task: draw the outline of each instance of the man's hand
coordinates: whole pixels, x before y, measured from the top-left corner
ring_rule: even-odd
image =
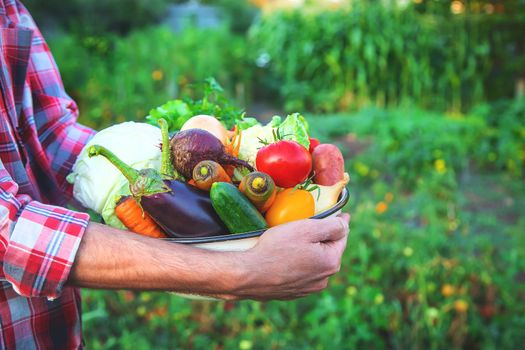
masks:
[[[243,254],[244,275],[238,288],[233,292],[236,297],[261,300],[278,299],[291,299],[303,296],[326,288],[329,277],[340,270],[341,258],[346,246],[348,234],[348,226],[350,218],[349,214],[342,214],[337,217],[320,220],[301,220],[273,228],[264,233],[255,247]]]
[[[297,298],[326,288],[328,277],[339,270],[341,257],[346,245],[350,215],[343,214],[338,217],[319,220],[303,220],[272,228],[262,235],[255,247],[245,252],[215,252],[142,236],[94,223],[89,225],[80,246],[68,283],[79,287],[117,289],[158,290],[173,291],[205,295],[211,295],[226,299],[252,299],[261,300]]]

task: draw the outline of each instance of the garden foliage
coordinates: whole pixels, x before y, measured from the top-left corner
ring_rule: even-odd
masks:
[[[83,121],[97,128],[118,121],[141,118],[152,108],[168,100],[179,97],[188,84],[213,75],[241,105],[249,105],[251,101],[265,99],[287,111],[337,112],[353,110],[368,105],[392,107],[408,104],[443,111],[465,112],[485,101],[514,97],[517,80],[525,75],[525,48],[520,40],[520,29],[525,23],[525,17],[518,15],[456,15],[428,12],[419,13],[415,8],[387,7],[378,3],[356,2],[351,10],[287,11],[261,16],[246,33],[233,31],[227,23],[218,28],[201,29],[190,26],[178,34],[158,27],[136,30],[125,36],[119,36],[114,33],[80,35],[76,33],[52,37],[49,42],[63,74],[67,89],[80,104]]]
[[[323,293],[292,302],[213,302],[191,301],[166,293],[102,292],[84,291],[84,319],[86,338],[91,348],[143,348],[334,349],[370,348],[379,349],[514,349],[524,341],[525,313],[525,291],[523,287],[525,264],[524,218],[522,209],[525,204],[525,185],[500,171],[495,160],[489,170],[478,169],[475,152],[480,143],[489,142],[497,153],[498,136],[492,135],[487,140],[483,118],[473,116],[468,118],[424,112],[416,109],[385,110],[373,108],[349,115],[309,116],[310,129],[324,142],[335,142],[343,148],[351,178],[349,210],[352,214],[351,234],[340,273],[332,279],[329,288]],[[496,157],[510,157],[513,153],[499,152]],[[513,107],[503,113],[513,115]]]
[[[514,98],[516,79],[524,75],[523,1],[513,1],[515,9],[509,13],[450,15],[448,2],[424,1],[403,8],[380,5],[398,2],[354,1],[352,10],[278,12],[261,16],[246,33],[231,23],[213,29],[188,28],[176,34],[165,28],[142,26],[159,18],[159,13],[142,12],[146,1],[130,1],[136,5],[122,6],[123,1],[99,3],[99,10],[123,12],[100,22],[100,32],[85,23],[93,18],[92,1],[75,0],[63,5],[84,20],[63,19],[68,33],[48,38],[68,91],[80,105],[80,121],[96,129],[127,120],[143,120],[151,109],[191,92],[191,84],[213,75],[240,106],[248,106],[264,97],[272,106],[294,112],[333,113],[308,116],[312,133],[324,142],[333,142],[342,147],[351,176],[349,209],[352,214],[351,234],[341,271],[322,294],[291,302],[193,302],[165,293],[84,291],[84,332],[90,349],[183,348],[206,349],[345,349],[349,348],[422,349],[514,349],[525,343],[525,239],[525,188],[523,181],[525,166],[525,101]],[[52,10],[59,2],[26,1],[30,7]],[[232,1],[223,0],[224,7],[238,8]],[[167,1],[155,0],[161,9]],[[119,24],[119,17],[131,22]],[[442,10],[427,10],[430,5]]]
[[[154,23],[162,18],[170,0],[117,0],[105,1],[83,0],[70,0],[66,1],[58,0],[22,0],[23,4],[28,7],[34,17],[45,26],[65,31],[76,36],[105,36],[109,33],[126,34],[130,31]]]

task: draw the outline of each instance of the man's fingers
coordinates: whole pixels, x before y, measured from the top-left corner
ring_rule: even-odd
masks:
[[[346,222],[347,225],[349,225],[351,217],[349,213],[340,213],[337,217],[341,218],[342,219]]]
[[[319,220],[312,222],[311,233],[310,241],[313,243],[337,241],[345,238],[348,232],[348,225],[349,217],[344,216],[342,217],[338,216]]]
[[[341,239],[337,241],[332,241],[323,243],[323,245],[328,255],[329,254],[335,256],[341,257],[346,248],[347,243],[347,239],[348,235],[343,239]]]

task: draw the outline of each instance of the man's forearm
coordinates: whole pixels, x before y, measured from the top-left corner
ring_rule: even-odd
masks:
[[[69,284],[80,287],[114,289],[167,290],[205,294],[223,294],[231,291],[237,281],[236,272],[240,267],[236,260],[242,253],[219,253],[141,236],[95,223],[90,223],[85,233],[77,254],[69,279]]]
[[[259,239],[257,245],[245,252],[214,252],[146,237],[115,229],[99,224],[91,223],[84,235],[69,278],[69,284],[80,287],[115,289],[164,290],[192,293],[230,299],[252,299],[261,300],[297,298],[324,289],[328,282],[328,277],[339,271],[342,254],[347,244],[349,215],[341,214],[340,216],[319,220],[300,220],[268,229]]]

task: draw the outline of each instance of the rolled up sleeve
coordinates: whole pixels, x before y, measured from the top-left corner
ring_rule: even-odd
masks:
[[[0,161],[0,259],[2,266],[0,277],[12,284],[14,290],[24,297],[45,297],[52,299],[59,297],[68,278],[81,240],[89,221],[89,215],[59,207],[40,203],[25,195],[17,195],[18,186],[9,176]]]

